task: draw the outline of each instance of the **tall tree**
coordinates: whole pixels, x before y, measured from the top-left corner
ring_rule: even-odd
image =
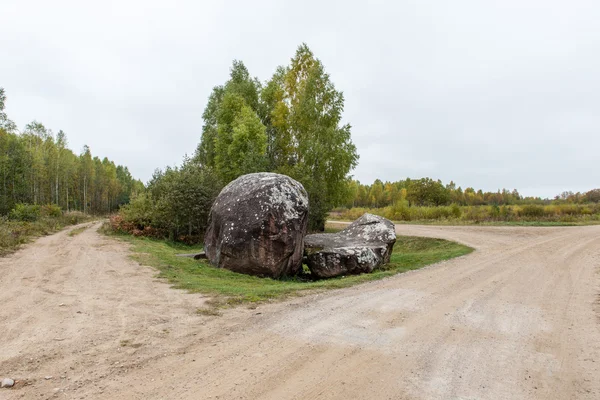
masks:
[[[252,78],[244,64],[240,61],[235,60],[230,70],[230,78],[223,86],[216,86],[210,96],[202,117],[204,121],[202,137],[195,154],[195,161],[212,168],[217,164],[217,143],[221,142],[221,149],[228,147],[232,140],[234,119],[240,114],[243,107],[247,107],[255,113],[260,109],[260,100],[259,96],[261,85],[257,78]]]
[[[347,189],[348,173],[357,165],[358,155],[350,136],[351,126],[341,124],[344,100],[342,92],[336,90],[320,60],[319,61],[304,43],[298,49],[289,66],[278,68],[270,81],[263,86],[256,78],[252,78],[242,62],[234,61],[230,74],[230,78],[224,85],[215,87],[209,98],[203,117],[204,122],[202,138],[195,155],[195,161],[214,170],[225,183],[243,174],[260,171],[272,171],[288,175],[300,181],[308,191],[310,203],[310,229],[323,229],[327,212],[335,205],[344,203],[348,197]]]
[[[120,205],[128,201],[132,192],[143,190],[142,183],[133,179],[126,169],[105,158],[102,162],[98,157],[92,158],[90,149],[86,146],[82,155],[78,158],[68,147],[66,134],[61,130],[55,135],[40,122],[34,121],[26,125],[22,133],[18,133],[4,112],[6,98],[4,90],[0,89],[0,214],[6,214],[18,203],[48,204],[53,203],[68,211],[72,209],[102,213],[113,211]]]
[[[276,171],[289,175],[303,183],[309,195],[310,205],[309,221],[311,229],[323,229],[327,212],[335,205],[343,203],[347,195],[348,173],[357,165],[358,159],[356,148],[351,139],[351,128],[349,124],[341,125],[344,100],[342,92],[336,90],[321,61],[317,59],[307,45],[303,44],[297,50],[289,66],[277,70],[270,82],[266,85],[263,94],[270,125],[268,142],[270,146],[270,163]]]
[[[12,132],[16,131],[16,126],[14,122],[9,119],[5,111],[6,94],[4,88],[0,87],[0,129],[8,133],[12,133]]]

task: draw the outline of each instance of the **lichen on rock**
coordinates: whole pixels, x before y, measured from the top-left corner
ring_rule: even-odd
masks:
[[[394,224],[385,218],[366,213],[342,231],[331,234],[314,234],[305,236],[305,260],[312,274],[318,278],[327,278],[350,274],[369,273],[382,264],[389,263],[396,237]]]
[[[217,267],[247,274],[277,278],[297,274],[302,268],[303,240],[306,233],[308,218],[308,196],[303,186],[298,182],[287,176],[273,173],[255,173],[241,176],[226,186],[216,199],[211,210],[204,243],[207,257],[211,264]]]

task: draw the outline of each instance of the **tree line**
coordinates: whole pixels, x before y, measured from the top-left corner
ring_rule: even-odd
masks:
[[[61,130],[55,134],[41,123],[36,121],[27,124],[21,133],[5,113],[6,95],[4,89],[0,87],[0,214],[5,215],[18,204],[55,204],[65,211],[76,210],[88,213],[106,213],[117,210],[119,206],[128,202],[133,193],[143,190],[143,184],[132,177],[127,167],[115,164],[106,157],[102,159],[92,154],[88,146],[84,146],[83,151],[78,155],[68,148],[67,135]]]
[[[543,199],[539,197],[523,197],[516,189],[510,190],[504,189],[493,192],[486,192],[469,187],[464,190],[453,182],[444,185],[442,181],[429,178],[413,179],[408,178],[394,182],[384,182],[377,179],[370,185],[362,185],[359,181],[353,180],[348,183],[348,197],[343,206],[349,208],[355,207],[368,208],[379,208],[391,206],[400,201],[406,201],[408,206],[444,206],[452,204],[463,206],[537,204],[541,205],[550,203],[551,199]],[[579,204],[600,202],[600,189],[594,189],[584,193],[565,192],[556,196],[553,201]]]

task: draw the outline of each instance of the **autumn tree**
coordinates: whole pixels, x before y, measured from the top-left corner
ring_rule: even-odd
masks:
[[[307,45],[303,44],[297,50],[288,67],[279,67],[263,91],[265,119],[269,125],[267,129],[270,164],[275,171],[288,175],[300,181],[305,187],[309,195],[310,207],[309,221],[311,229],[323,229],[326,215],[334,205],[342,203],[347,195],[348,174],[358,163],[358,154],[351,138],[351,128],[349,124],[341,124],[344,101],[343,93],[336,90],[321,61],[317,59]]]
[[[119,205],[128,200],[134,190],[143,190],[142,183],[132,178],[128,172],[119,176],[118,171],[127,169],[107,159],[102,160],[92,157],[90,149],[86,146],[82,155],[78,157],[69,148],[66,134],[62,131],[55,134],[40,122],[32,121],[19,133],[4,111],[6,99],[4,90],[0,88],[0,214],[7,214],[19,203],[40,204],[55,204],[67,211],[71,210],[92,211],[98,213],[114,211]],[[94,177],[99,178],[94,183]]]
[[[303,184],[309,194],[310,208],[309,220],[311,229],[323,229],[327,212],[336,204],[343,204],[348,196],[348,173],[357,165],[358,155],[355,147],[351,140],[351,125],[341,123],[344,99],[342,93],[336,90],[321,61],[317,59],[306,45],[300,45],[289,66],[278,68],[272,78],[263,86],[256,78],[252,78],[243,63],[235,60],[230,72],[230,79],[222,86],[215,87],[209,98],[203,117],[204,122],[202,138],[194,158],[200,165],[214,169],[217,175],[226,183],[243,174],[261,171],[272,171],[290,176]]]

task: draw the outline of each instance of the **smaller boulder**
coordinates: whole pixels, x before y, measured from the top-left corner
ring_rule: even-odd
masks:
[[[328,278],[351,274],[369,273],[381,265],[389,263],[396,237],[394,223],[382,217],[366,213],[340,232],[331,234],[312,234],[305,237],[304,253],[306,263],[314,276],[318,278]]]

